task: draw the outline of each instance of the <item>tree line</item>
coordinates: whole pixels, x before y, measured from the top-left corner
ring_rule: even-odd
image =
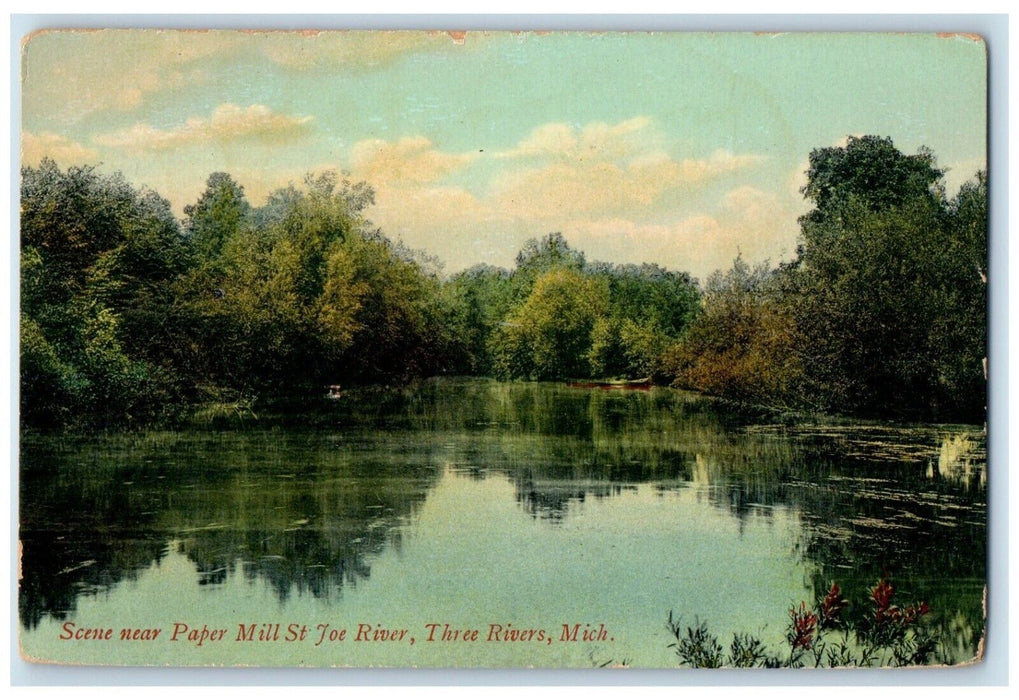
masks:
[[[181,419],[200,407],[235,407],[324,393],[325,384],[389,384],[440,374],[540,380],[599,378],[646,379],[745,402],[856,414],[981,419],[985,400],[987,180],[982,172],[949,199],[932,152],[904,155],[885,137],[850,138],[846,146],[813,150],[803,194],[814,206],[801,220],[801,243],[792,262],[751,267],[738,256],[729,270],[714,273],[703,283],[655,264],[623,265],[589,261],[557,232],[527,242],[510,270],[482,264],[445,278],[437,261],[388,238],[366,218],[375,197],[371,186],[325,172],[273,192],[261,208],[250,205],[241,186],[227,173],[212,173],[202,194],[178,220],[163,197],[85,165],[62,170],[50,160],[21,172],[21,416],[27,426],[147,424]]]
[[[681,343],[671,349],[664,360],[670,377],[683,386],[747,401],[866,415],[982,419],[986,395],[985,366],[987,325],[986,255],[987,251],[987,177],[982,170],[952,198],[946,198],[942,171],[928,149],[904,156],[887,137],[850,137],[846,146],[813,150],[803,194],[815,207],[800,218],[801,238],[795,259],[778,267],[750,266],[738,259],[729,271],[712,275],[705,284],[702,311]]]

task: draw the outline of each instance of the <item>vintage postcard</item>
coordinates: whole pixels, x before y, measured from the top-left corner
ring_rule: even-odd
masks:
[[[964,665],[982,660],[987,586],[987,50],[982,37],[962,34],[636,32],[206,31],[108,30],[36,32],[22,43],[20,217],[19,645],[24,659],[37,663],[136,666],[575,668],[862,668]]]

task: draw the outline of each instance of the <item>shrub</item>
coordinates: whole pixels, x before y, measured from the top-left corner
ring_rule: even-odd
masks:
[[[716,635],[712,634],[705,622],[697,622],[691,627],[683,625],[670,610],[667,627],[676,641],[670,644],[683,665],[693,668],[736,667],[740,668],[827,667],[913,666],[931,663],[939,647],[939,640],[922,622],[931,610],[926,602],[899,608],[894,602],[895,587],[883,577],[868,593],[872,609],[857,620],[845,619],[844,614],[849,605],[837,584],[833,584],[825,596],[810,608],[805,601],[790,608],[786,636],[788,650],[779,654],[772,654],[760,639],[746,633],[735,633],[726,656]]]

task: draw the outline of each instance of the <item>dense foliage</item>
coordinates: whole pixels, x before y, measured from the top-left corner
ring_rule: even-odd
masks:
[[[151,192],[135,190],[119,176],[103,177],[90,168],[71,168],[63,173],[51,161],[22,172],[21,408],[24,421],[30,424],[60,424],[88,414],[97,422],[156,419],[182,398],[186,381],[173,360],[180,339],[175,328],[175,285],[188,268],[192,255],[167,202]]]
[[[164,198],[86,166],[61,171],[51,160],[21,171],[21,409],[25,425],[149,423],[195,413],[249,410],[256,403],[324,393],[326,385],[400,382],[440,373],[550,380],[582,378],[653,379],[741,401],[855,413],[979,417],[983,409],[986,312],[987,179],[982,172],[949,201],[932,153],[904,156],[888,139],[864,137],[811,153],[805,195],[815,208],[801,219],[802,238],[796,259],[776,268],[736,260],[730,271],[713,273],[702,288],[688,275],[651,264],[622,266],[589,261],[557,232],[526,243],[511,271],[482,264],[444,279],[434,261],[386,238],[365,216],[375,197],[371,187],[324,172],[272,193],[262,207],[253,207],[230,174],[212,173],[202,194],[178,222]]]
[[[949,201],[932,154],[924,150],[914,157],[901,154],[888,138],[851,137],[845,147],[814,150],[803,193],[816,207],[800,219],[802,237],[796,260],[776,269],[750,269],[738,259],[730,272],[709,281],[702,312],[685,339],[669,353],[668,364],[676,384],[737,399],[863,414],[980,419],[985,401],[986,310],[987,180],[982,172]]]

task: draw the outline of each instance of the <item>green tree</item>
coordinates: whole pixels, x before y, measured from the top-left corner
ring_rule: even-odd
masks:
[[[579,273],[584,271],[586,263],[584,254],[572,248],[560,232],[546,234],[540,239],[529,239],[516,257],[514,270],[511,277],[512,283],[512,304],[517,305],[530,295],[538,279],[543,275],[553,270],[568,269]]]
[[[944,256],[952,262],[946,284],[945,312],[931,330],[938,348],[936,368],[941,408],[967,416],[981,416],[986,406],[986,378],[982,370],[987,354],[987,265],[988,197],[986,172],[979,171],[974,179],[963,185],[959,192],[949,203],[949,248]]]
[[[779,283],[782,272],[772,270],[764,263],[752,268],[739,255],[728,272],[714,272],[707,281],[700,313],[692,323],[683,339],[669,350],[665,359],[663,373],[679,386],[733,399],[763,404],[794,403],[802,372],[795,346],[796,336],[792,318],[784,304]]]
[[[641,378],[660,374],[661,360],[666,349],[683,335],[699,307],[699,294],[696,283],[688,274],[667,270],[655,264],[629,265],[612,265],[604,263],[594,263],[587,266],[587,274],[605,282],[609,291],[609,318],[599,321],[595,327],[591,358],[593,372],[599,376]]]
[[[326,295],[331,256],[349,241],[370,232],[362,211],[371,203],[374,194],[365,183],[352,183],[332,171],[306,177],[301,188],[291,185],[271,193],[264,207],[249,211],[239,198],[241,191],[227,174],[217,174],[210,178],[210,188],[199,202],[189,209],[196,218],[200,212],[205,230],[220,233],[214,266],[197,266],[180,288],[196,341],[193,365],[205,386],[245,394],[276,394],[308,391],[330,373],[330,342],[337,340],[336,294]],[[324,295],[328,296],[333,309],[322,310]]]
[[[184,400],[183,381],[173,348],[182,341],[174,322],[174,285],[188,264],[188,245],[166,201],[153,192],[131,188],[119,173],[105,177],[90,167],[73,167],[63,172],[51,161],[44,160],[39,167],[22,170],[21,209],[22,269],[21,339],[25,360],[21,376],[22,406],[26,420],[32,424],[58,424],[68,421],[103,423],[125,420],[144,421],[179,408]]]
[[[588,273],[607,282],[610,295],[610,313],[620,319],[628,319],[642,325],[654,326],[670,337],[678,338],[696,313],[699,305],[699,293],[696,282],[687,273],[667,270],[656,264],[645,263],[640,265],[595,263],[587,266]]]
[[[626,362],[626,375],[629,379],[659,377],[662,372],[662,358],[673,340],[657,323],[645,321],[643,324],[626,318],[620,329],[620,338]]]
[[[604,285],[571,269],[553,269],[537,279],[533,290],[524,303],[510,314],[496,339],[497,371],[507,376],[529,376],[543,380],[550,380],[590,376],[589,358],[593,328],[598,317],[604,315],[608,308],[608,292]]]
[[[984,290],[980,279],[986,247],[986,180],[981,175],[951,202],[947,201],[933,154],[924,148],[915,156],[901,154],[887,138],[850,139],[847,147],[814,151],[804,193],[816,207],[801,219],[803,240],[789,292],[805,374],[804,390],[817,403],[831,410],[891,414],[908,413],[926,416],[967,413],[974,418],[984,403],[980,359],[985,338]]]
[[[250,206],[245,198],[243,188],[229,174],[222,172],[215,172],[208,177],[205,190],[196,202],[184,207],[185,221],[185,228],[198,255],[203,262],[212,262],[218,259],[226,242],[234,237],[245,222],[250,213]]]
[[[621,332],[624,321],[620,317],[611,315],[597,318],[592,329],[592,339],[589,356],[591,375],[606,378],[620,377],[627,375],[629,367],[627,355]]]
[[[480,264],[458,273],[444,283],[442,288],[443,302],[447,311],[447,322],[453,337],[458,340],[451,360],[456,371],[473,375],[486,375],[493,372],[493,361],[490,349],[493,337],[513,306],[514,288],[512,276],[508,271],[485,264]]]
[[[78,398],[83,392],[84,379],[70,363],[60,357],[58,351],[47,339],[40,325],[32,317],[22,314],[20,326],[20,378],[21,420],[27,425],[51,427],[71,422],[78,407]]]
[[[318,302],[318,327],[325,342],[325,353],[331,364],[333,374],[367,382],[403,379],[430,374],[444,369],[450,334],[444,326],[437,278],[424,273],[420,264],[404,254],[382,237],[356,235],[334,248],[328,262],[324,290]]]
[[[813,232],[808,224],[839,217],[842,207],[855,203],[871,211],[881,211],[901,206],[918,199],[936,202],[944,199],[944,190],[941,180],[945,172],[936,167],[935,155],[924,146],[914,155],[904,155],[894,145],[891,138],[868,135],[863,137],[849,136],[845,146],[814,149],[810,154],[806,185],[800,190],[816,207],[804,217],[804,235],[809,244]]]
[[[516,257],[516,268],[518,273],[527,274],[533,274],[535,278],[554,269],[565,268],[580,271],[585,267],[585,257],[582,253],[571,248],[561,232],[553,232],[546,235],[540,239],[529,239]]]
[[[82,290],[89,270],[101,254],[122,242],[124,238],[124,225],[134,212],[137,194],[119,174],[108,177],[100,176],[92,166],[72,167],[63,173],[52,160],[44,159],[37,168],[23,168],[21,174],[21,245],[27,255],[37,255],[43,271],[22,301],[22,308],[33,314],[43,312],[40,306],[61,307]]]

